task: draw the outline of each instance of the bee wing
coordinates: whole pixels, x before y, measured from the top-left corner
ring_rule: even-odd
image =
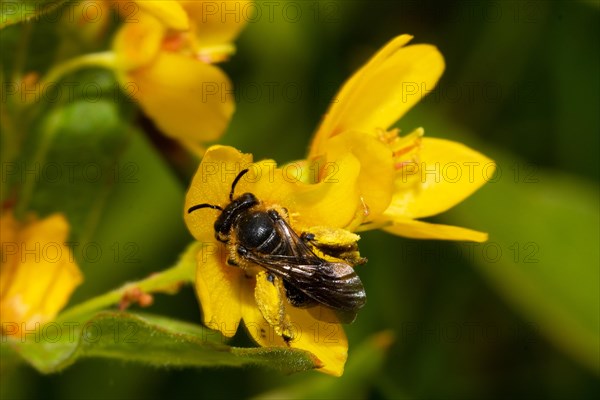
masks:
[[[296,264],[312,264],[316,265],[326,261],[316,255],[311,249],[295,232],[287,223],[284,219],[278,217],[274,221],[275,230],[283,239],[283,249],[272,255],[281,257],[290,260],[296,259]]]
[[[358,311],[366,303],[366,296],[361,280],[350,265],[340,262],[329,262],[317,256],[300,238],[283,219],[276,219],[275,224],[276,230],[285,239],[286,247],[277,254],[268,254],[250,251],[245,256],[250,261],[256,263],[275,275],[285,280],[289,284],[317,302],[334,310],[342,322],[352,322],[355,318]]]

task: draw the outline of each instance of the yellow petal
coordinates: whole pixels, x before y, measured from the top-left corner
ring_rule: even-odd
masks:
[[[202,142],[215,140],[224,132],[234,111],[232,85],[226,75],[217,67],[175,53],[160,52],[155,61],[147,66],[130,72],[129,76],[138,91],[132,95],[140,104],[145,112],[166,135],[185,141]]]
[[[398,218],[393,220],[393,224],[384,228],[385,231],[400,236],[417,239],[428,239],[449,240],[464,241],[485,242],[488,238],[488,234],[481,232],[460,227],[439,224],[435,224],[409,219],[402,219]]]
[[[333,246],[337,246],[345,248],[351,248],[360,240],[360,236],[358,234],[342,229],[336,229],[326,226],[315,226],[310,228],[307,230],[315,236],[315,240],[319,246],[325,246],[329,247]]]
[[[329,165],[337,166],[337,160],[351,152],[358,160],[360,164],[360,173],[358,183],[361,197],[372,215],[378,215],[385,211],[392,199],[393,185],[395,174],[391,149],[375,138],[356,131],[348,131],[335,137],[328,141],[327,160]]]
[[[14,276],[20,260],[18,255],[19,249],[19,244],[17,243],[19,224],[10,212],[3,212],[0,221],[0,239],[2,244],[1,251],[2,262],[1,264],[0,295],[0,299],[4,297],[4,293],[7,291]]]
[[[111,2],[104,0],[99,1],[95,0],[85,0],[71,3],[68,12],[63,12],[59,13],[60,17],[59,25],[60,23],[62,33],[71,37],[76,37],[80,41],[82,46],[89,46],[86,48],[93,48],[105,38],[106,34],[114,20],[114,15],[111,9]],[[130,4],[128,12],[135,13],[136,9],[134,5]]]
[[[325,142],[328,138],[350,129],[374,135],[377,129],[386,129],[392,125],[435,86],[444,69],[444,59],[436,47],[429,45],[414,45],[403,47],[412,37],[403,35],[390,41],[361,69],[342,87],[315,136],[310,152],[311,159],[325,153],[327,149]]]
[[[347,340],[340,324],[322,321],[338,321],[331,310],[320,307],[318,311],[322,314],[317,320],[314,316],[315,310],[299,309],[292,307],[282,293],[282,288],[270,282],[264,272],[249,278],[239,269],[225,265],[227,254],[225,246],[219,245],[220,251],[217,255],[204,252],[209,262],[198,262],[198,268],[196,288],[202,305],[205,325],[224,331],[217,323],[227,327],[229,336],[233,335],[235,324],[241,316],[250,335],[262,346],[290,346],[310,351],[323,363],[322,372],[341,376],[347,355]],[[335,221],[342,215],[349,214],[339,220],[340,225],[353,211],[345,212],[333,217],[325,213],[336,214],[335,204],[344,209],[351,200],[348,195],[357,196],[355,183],[358,172],[358,161],[350,154],[339,162],[346,167],[339,170],[353,179],[340,179],[340,185],[324,182],[313,185],[299,183],[285,175],[282,169],[277,169],[274,162],[268,160],[253,164],[251,155],[244,155],[232,147],[214,146],[208,149],[196,174],[186,197],[186,209],[195,205],[207,203],[222,206],[228,204],[231,184],[241,169],[249,167],[251,171],[241,179],[235,189],[234,198],[245,192],[252,192],[267,206],[286,207],[295,218],[313,226],[319,218],[323,221]],[[197,239],[215,244],[213,224],[220,211],[204,208],[185,215],[187,225]],[[316,209],[323,207],[321,211],[309,210],[309,203]],[[294,338],[287,342],[283,339],[283,335]]]
[[[243,272],[240,268],[227,265],[226,260],[228,255],[225,246],[215,241],[202,243],[202,249],[197,255],[197,266],[195,288],[202,308],[204,325],[215,330],[219,330],[225,337],[231,337],[235,335],[242,317],[242,299],[244,295],[244,290],[252,290],[248,286]]]
[[[206,152],[198,169],[193,178],[187,193],[185,203],[184,219],[192,235],[200,242],[211,242],[214,238],[214,230],[213,225],[221,211],[206,208],[200,209],[190,213],[186,212],[190,207],[201,204],[211,204],[225,207],[229,202],[229,193],[233,181],[239,172],[252,162],[252,155],[242,153],[233,147],[216,145],[209,148]],[[242,186],[246,180],[242,179],[240,186],[241,190],[246,189]],[[236,196],[244,192],[236,190]]]
[[[355,157],[350,154],[341,159],[335,168],[319,184],[304,184],[299,176],[301,167],[289,164],[284,168],[278,168],[274,160],[264,160],[253,164],[251,154],[243,154],[231,147],[223,146],[214,146],[208,149],[188,191],[185,207],[186,210],[195,205],[207,203],[225,207],[229,202],[229,194],[233,180],[242,169],[248,168],[249,172],[239,181],[235,189],[234,198],[246,192],[253,193],[266,207],[279,206],[288,209],[294,222],[299,226],[304,227],[319,225],[344,228],[354,220],[360,205],[358,188],[356,182],[360,166]],[[213,233],[212,224],[220,212],[207,208],[185,215],[186,224],[194,236],[201,241],[210,240],[207,232]]]
[[[417,171],[417,184],[411,184],[411,177],[400,172],[397,182],[397,189],[390,206],[386,212],[387,215],[411,218],[420,218],[435,215],[447,210],[464,200],[489,180],[493,175],[495,168],[494,162],[482,154],[460,143],[447,140],[431,138],[423,138],[418,163],[406,166],[404,170],[411,172]]]
[[[275,204],[288,209],[297,227],[307,227],[317,225],[329,226],[333,228],[344,228],[351,224],[360,208],[360,195],[357,183],[357,179],[360,169],[360,165],[357,159],[352,154],[348,154],[336,162],[335,168],[331,169],[328,175],[318,184],[305,184],[300,182],[299,172],[300,168],[289,163],[284,169],[274,169],[274,162],[269,160],[256,163],[254,169],[262,174],[261,179],[256,183],[246,186],[247,181],[242,179],[240,193],[250,191],[267,204]]]
[[[12,234],[12,242],[5,241],[11,237],[5,236],[7,224],[3,221],[2,249],[3,248],[1,271],[3,282],[1,286],[0,299],[1,316],[2,322],[27,323],[27,329],[33,328],[32,323],[51,321],[66,304],[72,293],[83,280],[81,272],[75,261],[71,250],[65,243],[69,233],[69,224],[62,214],[55,214],[40,221],[33,221],[22,227]],[[15,222],[11,215],[5,213],[2,217],[15,227]]]
[[[314,355],[318,364],[323,365],[318,371],[337,376],[342,376],[347,357],[348,343],[344,330],[340,324],[323,322],[327,320],[336,320],[333,311],[319,306],[321,314],[327,314],[318,320],[313,316],[314,310],[293,307],[287,302],[286,311],[290,319],[293,339],[287,343],[276,333],[275,328],[268,324],[254,301],[254,296],[248,295],[244,304],[243,311],[244,323],[250,336],[260,345],[264,347],[290,347],[308,351]]]
[[[253,15],[254,7],[251,1],[220,2],[210,1],[184,1],[180,0],[179,2],[186,11],[190,19],[190,24],[192,33],[201,47],[209,47],[229,43],[236,37],[247,22]]]
[[[188,17],[184,9],[176,0],[137,0],[136,3],[141,10],[151,14],[157,18],[168,27],[177,30],[185,30],[189,28],[189,22]]]
[[[140,13],[136,18],[137,22],[127,22],[123,24],[114,37],[113,45],[113,49],[116,55],[117,65],[121,73],[146,65],[153,61],[158,54],[165,32],[165,27],[159,20],[149,13]]]
[[[200,204],[211,204],[226,207],[232,182],[240,171],[253,160],[251,155],[242,153],[232,147],[216,145],[209,148],[205,154],[186,195],[184,218],[189,230],[197,240],[203,243],[202,251],[197,254],[196,291],[202,307],[204,324],[209,327],[219,330],[228,337],[233,336],[242,317],[242,308],[246,297],[250,296],[256,309],[253,293],[255,278],[247,278],[241,269],[226,264],[228,252],[225,246],[214,239],[214,223],[221,211],[208,208],[199,209],[191,213],[186,212],[190,207]]]
[[[292,322],[292,326],[297,332],[290,344],[294,348],[302,349],[310,352],[316,356],[324,365],[318,371],[339,377],[343,374],[345,363],[347,359],[348,343],[342,324],[325,322],[323,321],[333,321],[337,320],[333,311],[325,307],[318,306],[320,316],[318,320],[314,317],[315,311],[291,306],[286,308],[288,314]]]

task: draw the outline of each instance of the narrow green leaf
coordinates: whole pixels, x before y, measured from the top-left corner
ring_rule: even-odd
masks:
[[[235,348],[225,344],[225,338],[218,332],[199,326],[158,316],[112,312],[101,312],[84,324],[63,322],[46,324],[36,334],[32,333],[25,336],[26,341],[3,338],[3,355],[8,347],[40,372],[45,373],[57,372],[71,365],[81,358],[96,357],[136,362],[159,367],[204,367],[227,366],[231,367],[254,366],[268,367],[287,373],[306,370],[315,368],[314,358],[308,352],[283,348]]]
[[[24,151],[20,160],[14,164],[9,177],[19,189],[17,209],[20,213],[34,211],[42,216],[59,211],[66,214],[71,224],[73,238],[81,240],[83,236],[92,234],[97,224],[101,210],[116,180],[117,158],[126,143],[127,133],[127,126],[122,119],[118,106],[115,102],[105,99],[94,101],[79,99],[53,108],[42,118],[24,145]]]
[[[412,111],[411,118],[422,121],[434,114],[438,117],[426,119],[428,132],[445,133],[450,139],[462,142],[492,158],[497,163],[497,172],[487,184],[461,204],[439,216],[439,222],[448,223],[488,232],[490,237],[487,243],[459,244],[461,251],[522,316],[559,348],[596,372],[600,372],[600,269],[599,228],[600,224],[599,193],[597,185],[575,175],[545,169],[464,133],[468,130],[429,108],[421,107]]]
[[[598,285],[600,281],[599,230],[600,222],[598,188],[576,176],[543,170],[507,154],[488,152],[498,163],[498,174],[495,179],[469,200],[444,215],[443,219],[458,225],[472,227],[489,232],[490,238],[487,243],[473,245],[469,253],[477,267],[524,316],[534,322],[551,341],[583,363],[600,373],[600,289]]]

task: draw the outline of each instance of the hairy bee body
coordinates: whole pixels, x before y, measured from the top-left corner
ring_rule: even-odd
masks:
[[[319,257],[313,250],[314,235],[306,232],[299,235],[291,228],[287,221],[287,216],[282,216],[275,208],[265,209],[253,193],[245,193],[234,199],[233,194],[236,184],[247,170],[243,170],[234,180],[230,194],[230,203],[224,207],[206,204],[191,207],[187,212],[206,207],[222,211],[214,224],[216,239],[228,246],[234,254],[227,263],[235,266],[248,263],[257,265],[283,281],[286,297],[293,307],[307,307],[319,304],[333,309],[342,322],[352,322],[355,318],[358,310],[364,306],[366,299],[364,288],[352,265],[346,260],[338,259],[334,262]],[[320,249],[325,255],[328,250]],[[328,254],[334,257],[338,254]]]

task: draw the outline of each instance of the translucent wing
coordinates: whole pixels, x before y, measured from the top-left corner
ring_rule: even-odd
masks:
[[[267,253],[243,249],[242,256],[248,260],[261,266],[268,271],[284,280],[286,286],[290,286],[315,301],[334,310],[342,322],[353,322],[359,309],[363,307],[366,301],[366,296],[361,280],[350,265],[342,262],[330,262],[319,257],[310,249],[280,216],[272,214],[276,232],[282,238],[281,243],[275,251]]]

